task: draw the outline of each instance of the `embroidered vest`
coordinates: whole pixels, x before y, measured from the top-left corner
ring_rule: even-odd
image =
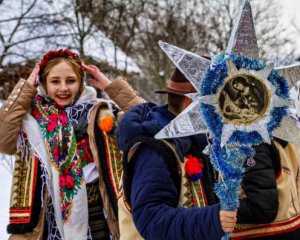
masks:
[[[103,109],[103,105],[97,105],[97,109],[93,110],[90,116],[91,119],[97,119],[93,122],[89,123],[88,131],[89,139],[94,161],[97,167],[99,174],[99,186],[107,222],[112,239],[119,239],[118,214],[118,200],[120,196],[120,186],[122,170],[122,154],[117,145],[115,132],[116,125],[112,127],[98,127],[100,120],[112,114],[107,108]],[[116,120],[114,124],[117,124]]]
[[[167,141],[163,140],[162,141],[153,139],[153,138],[142,136],[134,140],[135,144],[129,144],[133,147],[129,147],[127,151],[124,151],[123,160],[124,173],[123,178],[123,190],[122,195],[118,200],[119,214],[120,240],[136,240],[143,239],[138,232],[133,222],[130,203],[130,193],[131,183],[132,179],[127,175],[130,174],[130,169],[127,169],[128,165],[141,143],[148,145],[155,148],[165,160],[169,170],[172,179],[179,192],[178,201],[178,207],[184,207],[188,208],[195,207],[204,207],[215,203],[215,195],[207,197],[206,192],[211,191],[208,187],[213,188],[213,182],[203,184],[203,177],[212,181],[213,177],[207,177],[212,169],[208,159],[205,159],[204,172],[205,175],[200,179],[195,181],[191,181],[187,178],[184,167],[186,160],[186,158],[182,160],[178,155],[173,145]]]
[[[12,187],[10,201],[9,220],[9,224],[7,227],[7,233],[16,233],[20,234],[32,231],[32,230],[38,223],[41,206],[41,198],[42,180],[39,176],[41,175],[41,169],[38,158],[34,156],[32,157],[29,151],[27,151],[21,154],[21,150],[18,150],[15,159],[15,164],[13,176]]]
[[[279,206],[277,215],[274,221],[270,223],[266,224],[237,224],[232,234],[232,239],[244,239],[263,236],[266,236],[284,233],[294,230],[300,227],[300,187],[299,164],[299,151],[296,146],[289,143],[284,149],[278,142],[274,142],[279,152],[280,157],[281,167],[279,174],[276,180],[279,200]],[[243,194],[241,192],[241,197]]]

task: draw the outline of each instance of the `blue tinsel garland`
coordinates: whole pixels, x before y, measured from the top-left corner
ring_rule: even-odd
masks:
[[[220,200],[222,208],[226,210],[230,210],[237,209],[239,205],[239,188],[242,178],[244,161],[248,158],[254,156],[254,151],[251,146],[261,143],[263,140],[260,134],[254,131],[250,132],[235,131],[230,138],[228,143],[235,143],[239,147],[221,147],[221,139],[224,122],[222,115],[217,110],[214,106],[206,104],[200,104],[200,109],[207,125],[213,134],[214,138],[214,142],[210,147],[210,155],[214,168],[220,173],[221,181],[215,185],[215,191]],[[203,79],[199,88],[201,96],[217,94],[218,90],[225,85],[224,79],[228,76],[225,54],[223,53],[216,57],[211,65],[206,71]],[[241,56],[231,55],[228,56],[238,69],[243,68],[258,71],[263,69],[266,65],[260,61]],[[272,70],[267,79],[275,86],[277,95],[287,100],[289,90],[287,82],[284,78],[280,76],[276,70]],[[287,113],[287,107],[277,107],[270,110],[271,120],[267,123],[267,127],[270,137],[272,137],[272,132],[274,128],[278,127],[282,119]]]

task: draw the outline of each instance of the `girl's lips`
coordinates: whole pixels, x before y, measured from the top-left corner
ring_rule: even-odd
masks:
[[[62,99],[67,99],[72,95],[57,95],[57,98]]]

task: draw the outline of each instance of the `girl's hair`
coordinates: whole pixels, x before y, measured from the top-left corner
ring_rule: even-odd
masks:
[[[47,63],[43,69],[43,70],[40,75],[40,81],[41,83],[44,87],[46,90],[46,80],[49,73],[56,65],[64,61],[65,62],[70,66],[75,73],[77,77],[80,82],[80,91],[82,91],[84,86],[83,87],[84,72],[82,69],[81,65],[75,60],[70,58],[60,57],[56,57],[58,58],[54,58]]]

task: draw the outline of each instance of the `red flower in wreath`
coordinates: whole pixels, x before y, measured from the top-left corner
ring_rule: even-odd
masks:
[[[68,56],[71,56],[75,53],[71,53],[73,52],[68,49],[66,49],[65,52]]]
[[[187,160],[185,166],[185,171],[187,176],[189,180],[194,181],[198,180],[202,177],[203,171],[203,166],[202,159],[195,157],[191,155],[188,155],[186,156]]]
[[[58,49],[60,50],[49,51],[46,53],[44,55],[41,61],[40,62],[40,69],[41,73],[42,71],[49,61],[55,58],[61,57],[66,58],[70,58],[80,62],[81,65],[81,61],[78,55],[78,54],[75,53],[68,49],[62,50],[64,49]]]

